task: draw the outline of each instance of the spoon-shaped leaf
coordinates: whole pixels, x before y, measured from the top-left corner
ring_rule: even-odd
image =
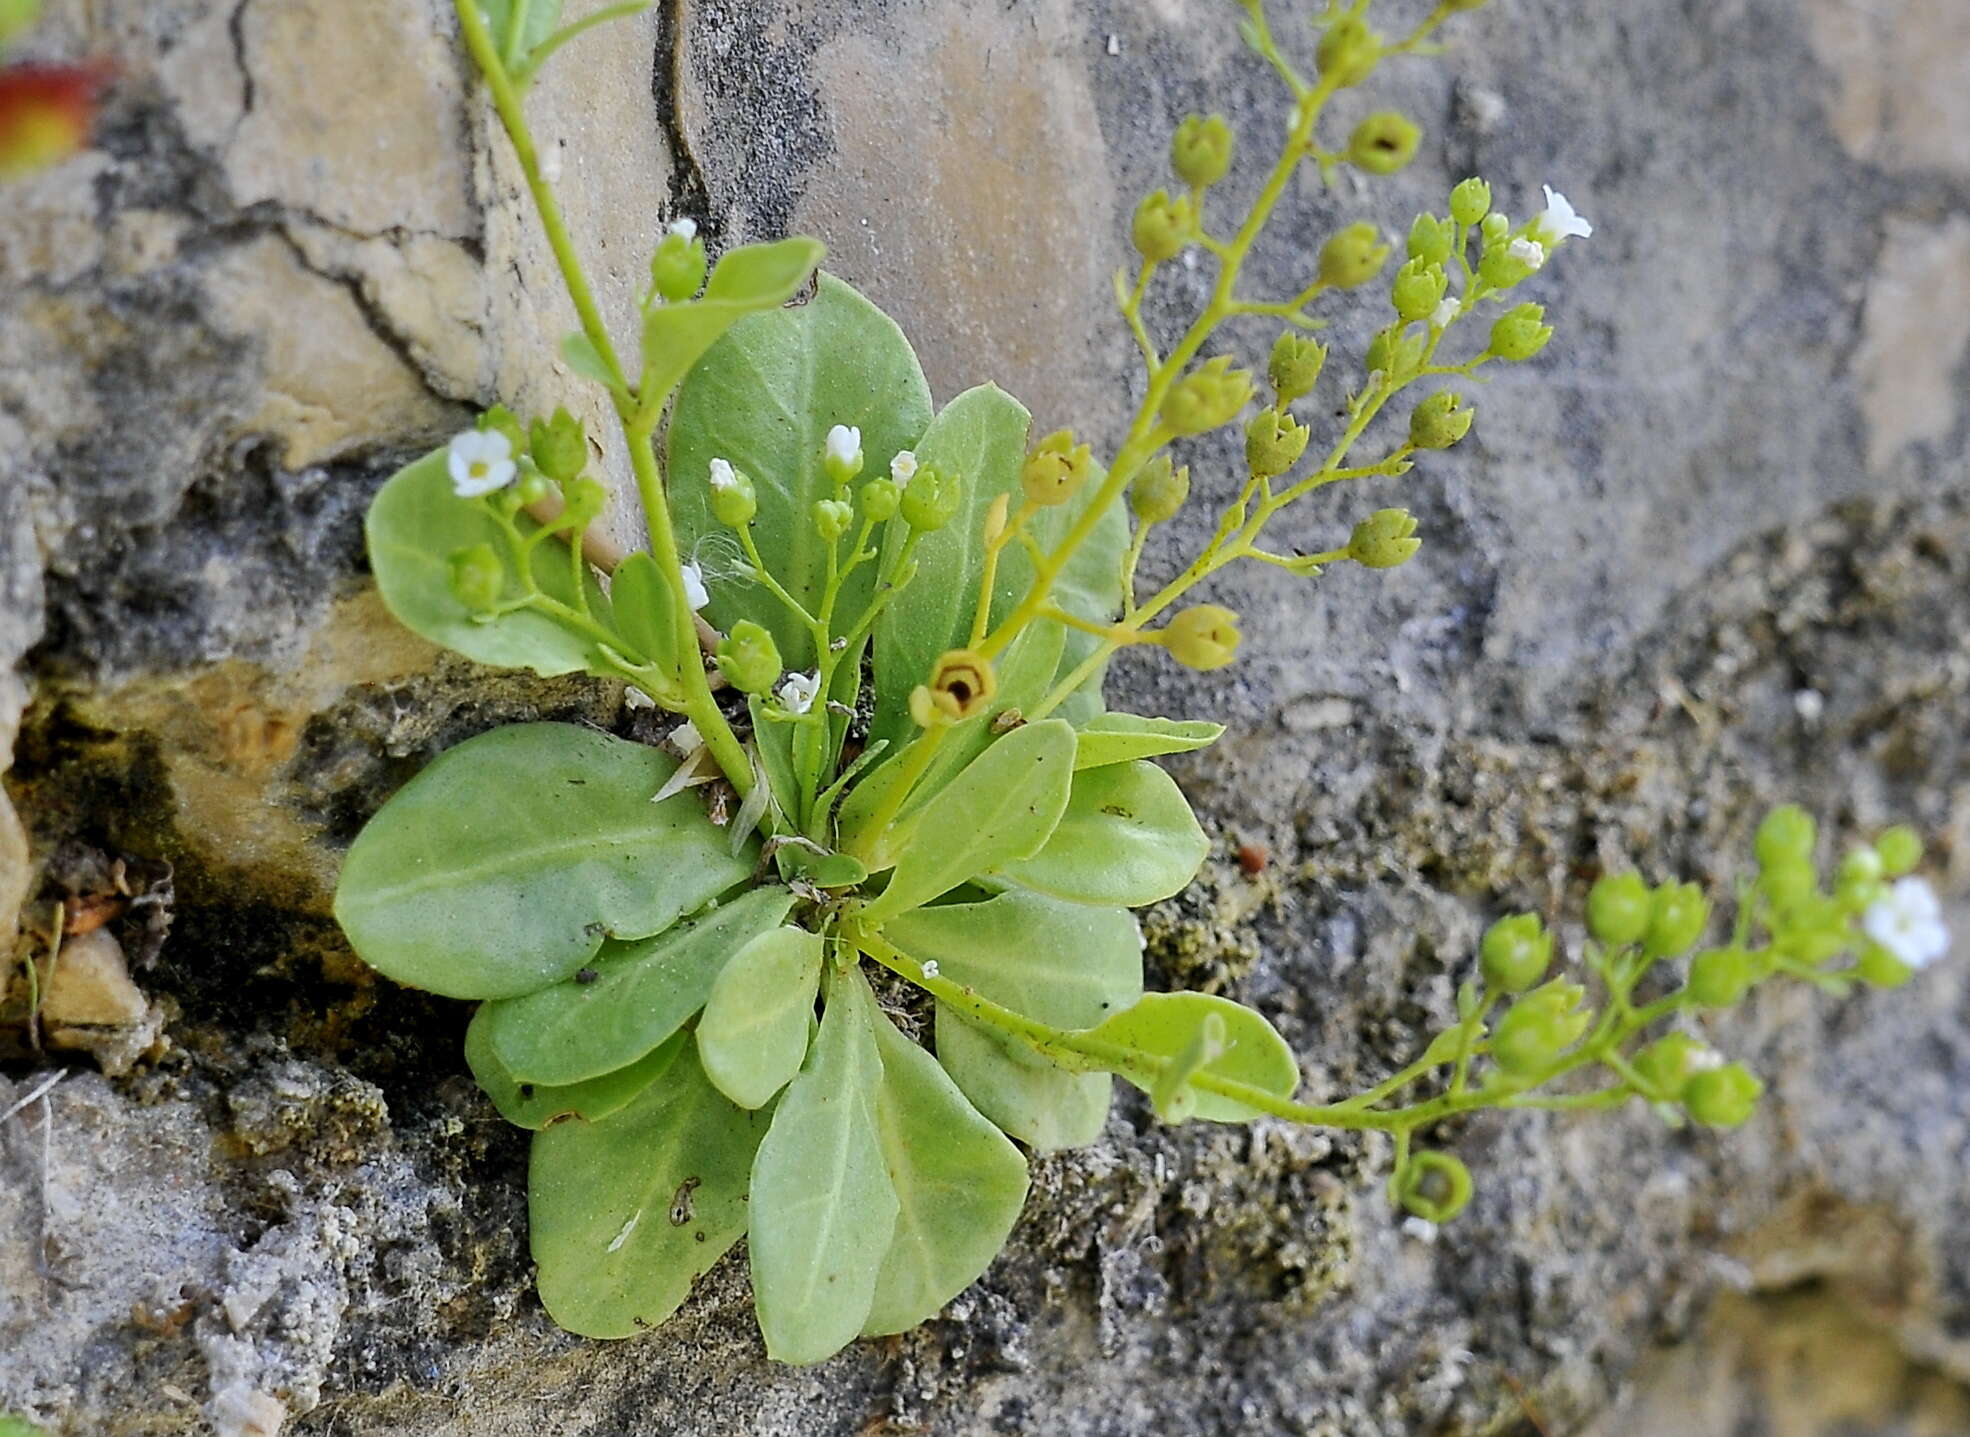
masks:
[[[824,954],[823,939],[804,929],[786,925],[760,934],[744,946],[718,974],[697,1029],[700,1058],[709,1078],[728,1098],[745,1108],[760,1108],[794,1077],[805,1058]]]
[[[879,1016],[875,1026],[883,1073],[878,1109],[882,1148],[899,1205],[894,1233],[862,1332],[871,1336],[905,1331],[933,1315],[980,1276],[1003,1245],[1023,1205],[1029,1184],[1026,1160],[992,1123],[973,1108],[935,1059]]]
[[[334,904],[339,923],[363,959],[396,981],[456,998],[494,998],[523,994],[570,977],[593,957],[606,936],[635,939],[658,933],[750,875],[752,854],[731,855],[727,839],[688,792],[655,804],[649,801],[676,765],[659,751],[564,723],[506,726],[468,740],[438,757],[399,791],[359,834],[345,860]]]
[[[823,1021],[805,1065],[779,1102],[753,1167],[749,1252],[758,1318],[770,1357],[788,1363],[818,1362],[852,1341],[866,1321],[899,1209],[879,1139],[877,1104],[883,1071],[874,1029],[880,1019],[864,978],[853,970],[831,975]]]
[[[749,1172],[769,1119],[730,1104],[705,1078],[686,1039],[685,1049],[667,1072],[622,1110],[601,1121],[559,1123],[535,1135],[528,1178],[531,1243],[542,1301],[558,1325],[586,1337],[627,1337],[655,1326],[674,1313],[694,1283],[747,1231]]]
[[[1137,761],[1082,770],[1074,776],[1072,795],[1061,820],[1044,847],[1029,857],[999,863],[996,872],[1016,883],[1075,902],[1138,907],[1175,895],[1191,881],[1209,850],[1209,842],[1173,779],[1152,763]]]
[[[482,1006],[468,1028],[463,1052],[476,1081],[503,1117],[517,1126],[537,1131],[566,1120],[598,1121],[620,1110],[651,1084],[661,1078],[685,1046],[685,1034],[677,1034],[628,1066],[567,1086],[540,1085],[516,1079],[499,1061],[487,1035],[486,1008]]]
[[[482,1012],[492,1050],[509,1073],[529,1082],[554,1085],[573,1083],[617,1070],[666,1040],[703,1007],[725,965],[758,935],[772,931],[790,909],[793,897],[785,888],[761,887],[646,940],[606,944],[589,965],[592,981],[569,980],[523,996],[489,1003]]]
[[[1049,720],[1020,727],[990,746],[926,805],[884,891],[873,899],[863,913],[867,922],[879,922],[932,900],[974,876],[1010,865],[1041,850],[1061,819],[1072,784],[1074,733],[1064,721]]]

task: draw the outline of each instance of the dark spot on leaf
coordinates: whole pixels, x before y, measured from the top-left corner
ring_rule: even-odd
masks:
[[[694,1207],[693,1192],[702,1182],[702,1178],[696,1175],[685,1178],[679,1185],[669,1211],[669,1220],[673,1226],[683,1227],[692,1221]]]
[[[578,984],[585,985],[594,983],[601,976],[596,969],[589,967],[582,967],[575,975],[575,980]]]
[[[1126,820],[1133,819],[1134,815],[1132,811],[1122,805],[1112,804],[1103,806],[1101,810],[1104,814]]]
[[[535,1089],[533,1084],[521,1084],[518,1089],[519,1096],[524,1100],[531,1100],[534,1095]]]

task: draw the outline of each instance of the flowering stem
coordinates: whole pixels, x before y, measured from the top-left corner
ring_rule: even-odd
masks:
[[[681,563],[652,440],[658,414],[641,415],[637,397],[632,395],[553,190],[543,174],[510,67],[500,54],[476,0],[453,0],[464,42],[487,84],[496,111],[512,145],[581,328],[609,376],[608,389],[628,450],[651,542],[651,553],[672,594],[683,688],[683,708],[730,782],[743,798],[754,786],[753,766],[713,697],[703,663],[694,657],[699,646],[695,618],[686,596]],[[524,19],[527,0],[517,0],[509,42],[514,43]]]

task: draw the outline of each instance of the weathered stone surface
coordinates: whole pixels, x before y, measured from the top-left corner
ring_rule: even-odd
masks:
[[[585,404],[552,352],[571,319],[507,154],[462,68],[443,0],[54,0],[35,52],[112,52],[124,70],[94,150],[0,204],[0,755],[32,690],[9,791],[41,853],[67,836],[176,865],[179,919],[160,963],[136,975],[170,1050],[121,1079],[74,1075],[0,1125],[0,1399],[72,1432],[514,1433],[1511,1432],[1943,1433],[1962,1429],[1970,1374],[1970,999],[1959,963],[1892,995],[1770,994],[1711,1033],[1773,1081],[1767,1110],[1733,1136],[1667,1132],[1649,1116],[1484,1118],[1445,1134],[1481,1176],[1472,1214],[1434,1236],[1395,1223],[1380,1198],[1384,1145],[1278,1128],[1161,1130],[1126,1102],[1098,1147],[1044,1161],[1010,1253],[938,1322],[800,1372],[764,1364],[734,1261],[661,1333],[613,1346],[558,1334],[532,1298],[524,1241],[524,1142],[480,1101],[458,1062],[459,1008],[390,989],[353,962],[325,914],[338,851],[383,796],[444,745],[515,716],[626,721],[608,686],[482,675],[394,629],[362,581],[360,512],[384,474],[484,402]],[[1970,196],[1959,7],[1946,0],[1758,0],[1610,7],[1518,0],[1461,21],[1448,62],[1404,61],[1339,116],[1399,102],[1431,131],[1415,167],[1373,187],[1300,185],[1253,283],[1286,294],[1331,226],[1364,214],[1391,228],[1475,169],[1522,215],[1552,179],[1598,224],[1539,281],[1563,330],[1548,355],[1482,386],[1474,440],[1375,493],[1324,495],[1282,525],[1281,543],[1325,549],[1367,508],[1402,501],[1423,516],[1424,554],[1390,576],[1337,570],[1311,590],[1267,568],[1230,574],[1215,595],[1245,614],[1248,659],[1208,678],[1143,663],[1117,671],[1129,707],[1232,718],[1227,742],[1176,767],[1222,846],[1200,885],[1151,916],[1151,980],[1229,991],[1274,1015],[1320,1093],[1373,1081],[1446,1017],[1483,919],[1504,902],[1573,911],[1586,875],[1628,857],[1722,881],[1766,802],[1801,797],[1844,836],[1904,817],[1930,831],[1949,892],[1970,886],[1970,515],[1964,463]],[[916,339],[940,399],[987,377],[1108,441],[1141,379],[1104,289],[1174,118],[1192,106],[1228,109],[1252,158],[1277,130],[1278,97],[1213,2],[1075,6],[1064,0],[671,0],[560,60],[533,105],[605,308],[625,333],[649,244],[672,215],[694,214],[721,243],[809,228]],[[0,955],[30,869],[0,800]],[[1151,316],[1166,327],[1204,292],[1208,266],[1178,275]],[[1202,514],[1152,543],[1147,572],[1166,572],[1208,525]],[[1336,366],[1360,353],[1368,323],[1337,306]],[[1805,1398],[1774,1385],[1780,1362],[1828,1374]],[[43,1081],[25,1065],[0,1076],[0,1113]],[[1199,445],[1199,487],[1220,490],[1226,453]],[[1269,850],[1257,876],[1231,858],[1239,842]]]

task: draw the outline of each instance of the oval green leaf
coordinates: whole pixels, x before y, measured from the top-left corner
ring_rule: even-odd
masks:
[[[750,1194],[750,1259],[756,1309],[769,1357],[796,1365],[821,1361],[853,1340],[867,1319],[898,1214],[898,1200],[887,1171],[878,1129],[877,1104],[883,1071],[874,1028],[880,1019],[865,980],[857,970],[831,976],[822,1024],[805,1065],[775,1108],[773,1122],[754,1162]]]
[[[1222,724],[1200,721],[1180,721],[1110,712],[1095,716],[1077,730],[1078,737],[1075,764],[1077,771],[1163,755],[1198,750],[1213,743],[1225,732]]]
[[[1000,1128],[1041,1153],[1086,1145],[1098,1139],[1111,1107],[1113,1080],[1106,1072],[1078,1073],[1063,1069],[1022,1042],[974,1024],[941,1002],[936,1017],[937,1058],[968,1099]]]
[[[959,395],[932,419],[915,449],[920,462],[961,478],[964,498],[952,519],[942,528],[921,538],[915,551],[916,574],[901,596],[884,610],[873,629],[877,708],[870,735],[900,743],[914,732],[907,705],[911,689],[926,681],[939,654],[966,642],[982,579],[984,518],[994,499],[1017,489],[1032,418],[1026,408],[995,385],[985,384]],[[1016,599],[1025,589],[1020,573],[1031,574],[1017,545],[1006,548],[994,589],[995,608],[1001,594]],[[892,549],[904,542],[905,526],[893,525],[886,541]]]
[[[468,1027],[464,1049],[467,1063],[476,1081],[504,1118],[517,1126],[537,1131],[566,1120],[598,1121],[620,1110],[652,1083],[661,1078],[683,1049],[686,1035],[678,1034],[627,1066],[566,1087],[527,1083],[513,1076],[498,1059],[488,1033],[487,1008],[483,1005]]]
[[[751,874],[753,855],[732,855],[726,838],[688,792],[654,805],[649,800],[676,766],[659,751],[568,724],[542,723],[504,727],[468,740],[438,757],[386,803],[356,839],[345,859],[335,898],[335,915],[359,955],[395,981],[456,998],[494,998],[520,995],[570,977],[594,956],[606,936],[633,939],[657,934]]]
[[[877,1110],[882,1148],[898,1203],[894,1235],[882,1265],[863,1333],[870,1336],[902,1332],[925,1320],[977,1280],[1003,1246],[1023,1206],[1029,1183],[1026,1160],[991,1122],[977,1112],[932,1057],[879,1015],[874,1026],[883,1069]]]
[[[498,524],[479,501],[458,498],[450,484],[447,450],[441,449],[400,470],[379,490],[365,517],[366,544],[380,594],[393,616],[420,636],[484,665],[528,669],[547,677],[593,669],[598,638],[534,610],[518,610],[488,621],[481,620],[452,593],[450,555],[486,543],[510,566],[509,545]],[[567,605],[575,602],[574,580],[566,547],[557,538],[541,542],[531,551],[535,581],[547,595]],[[604,629],[610,626],[610,606],[591,572],[583,568],[589,608]],[[523,513],[514,520],[524,535],[536,533],[539,527]],[[509,574],[509,597],[518,597],[519,585]]]
[[[1259,1088],[1283,1099],[1291,1099],[1299,1084],[1298,1063],[1289,1045],[1259,1013],[1219,996],[1188,992],[1144,995],[1135,1005],[1089,1030],[1086,1036],[1176,1062],[1196,1047],[1207,1023],[1214,1016],[1224,1024],[1222,1051],[1200,1068],[1202,1073]],[[1197,1118],[1238,1123],[1265,1115],[1263,1111],[1241,1101],[1192,1087]],[[1149,1065],[1120,1065],[1117,1072],[1146,1093],[1154,1091],[1160,1068]]]
[[[809,1029],[823,963],[824,943],[816,933],[785,925],[756,936],[719,971],[696,1031],[700,1057],[708,1077],[729,1099],[748,1109],[764,1106],[799,1071],[809,1046]]]
[[[889,885],[863,910],[866,921],[878,923],[926,903],[977,874],[989,872],[1042,850],[1067,807],[1072,781],[1073,730],[1061,720],[1048,720],[1018,728],[989,747],[925,807],[895,865]]]
[[[825,588],[827,549],[812,523],[812,504],[836,493],[822,469],[825,437],[835,423],[860,428],[867,477],[885,474],[894,454],[915,444],[930,419],[930,393],[915,354],[895,323],[849,285],[824,273],[809,303],[745,318],[707,353],[680,388],[668,429],[671,507],[686,547],[709,535],[730,535],[711,512],[707,478],[712,458],[725,458],[754,480],[759,506],[753,524],[754,539],[769,570],[814,614]],[[723,630],[745,617],[768,627],[789,667],[806,670],[815,664],[812,635],[760,584],[715,583],[706,615]],[[865,563],[843,586],[835,611],[850,623],[862,614],[873,593],[875,567]]]
[[[1138,761],[1083,770],[1075,775],[1069,804],[1045,846],[1029,858],[998,863],[996,872],[1017,884],[1075,902],[1138,907],[1175,895],[1191,881],[1209,851],[1209,842],[1173,779],[1154,764]]]
[[[893,917],[883,927],[883,937],[918,962],[935,961],[942,977],[972,989],[994,1003],[1059,1029],[1084,1029],[1130,1007],[1142,994],[1142,942],[1136,920],[1125,909],[1071,903],[1015,888],[986,901],[922,908]]]
[[[596,975],[589,983],[571,979],[526,995],[488,1004],[483,1012],[491,1048],[507,1071],[524,1081],[555,1086],[575,1083],[619,1069],[664,1042],[704,1006],[724,966],[758,936],[770,932],[783,921],[792,904],[792,894],[778,886],[758,888],[648,939],[604,945],[587,967]]]
[[[683,650],[674,592],[664,578],[657,562],[649,553],[638,551],[620,562],[612,576],[610,595],[616,629],[625,642],[623,651],[634,659],[653,664],[674,680],[681,678]],[[695,662],[698,657],[694,643],[689,656]]]
[[[694,366],[727,331],[750,314],[775,309],[792,299],[806,284],[826,252],[820,240],[796,236],[768,244],[743,246],[726,252],[713,269],[702,298],[685,302],[660,304],[646,312],[642,340],[643,373],[638,398],[647,413],[662,405]]]
[[[731,1104],[705,1078],[689,1043],[667,1072],[623,1109],[601,1122],[562,1122],[535,1135],[528,1178],[531,1244],[542,1302],[558,1325],[582,1336],[620,1339],[654,1327],[674,1313],[694,1284],[747,1229],[750,1170],[769,1119]]]

